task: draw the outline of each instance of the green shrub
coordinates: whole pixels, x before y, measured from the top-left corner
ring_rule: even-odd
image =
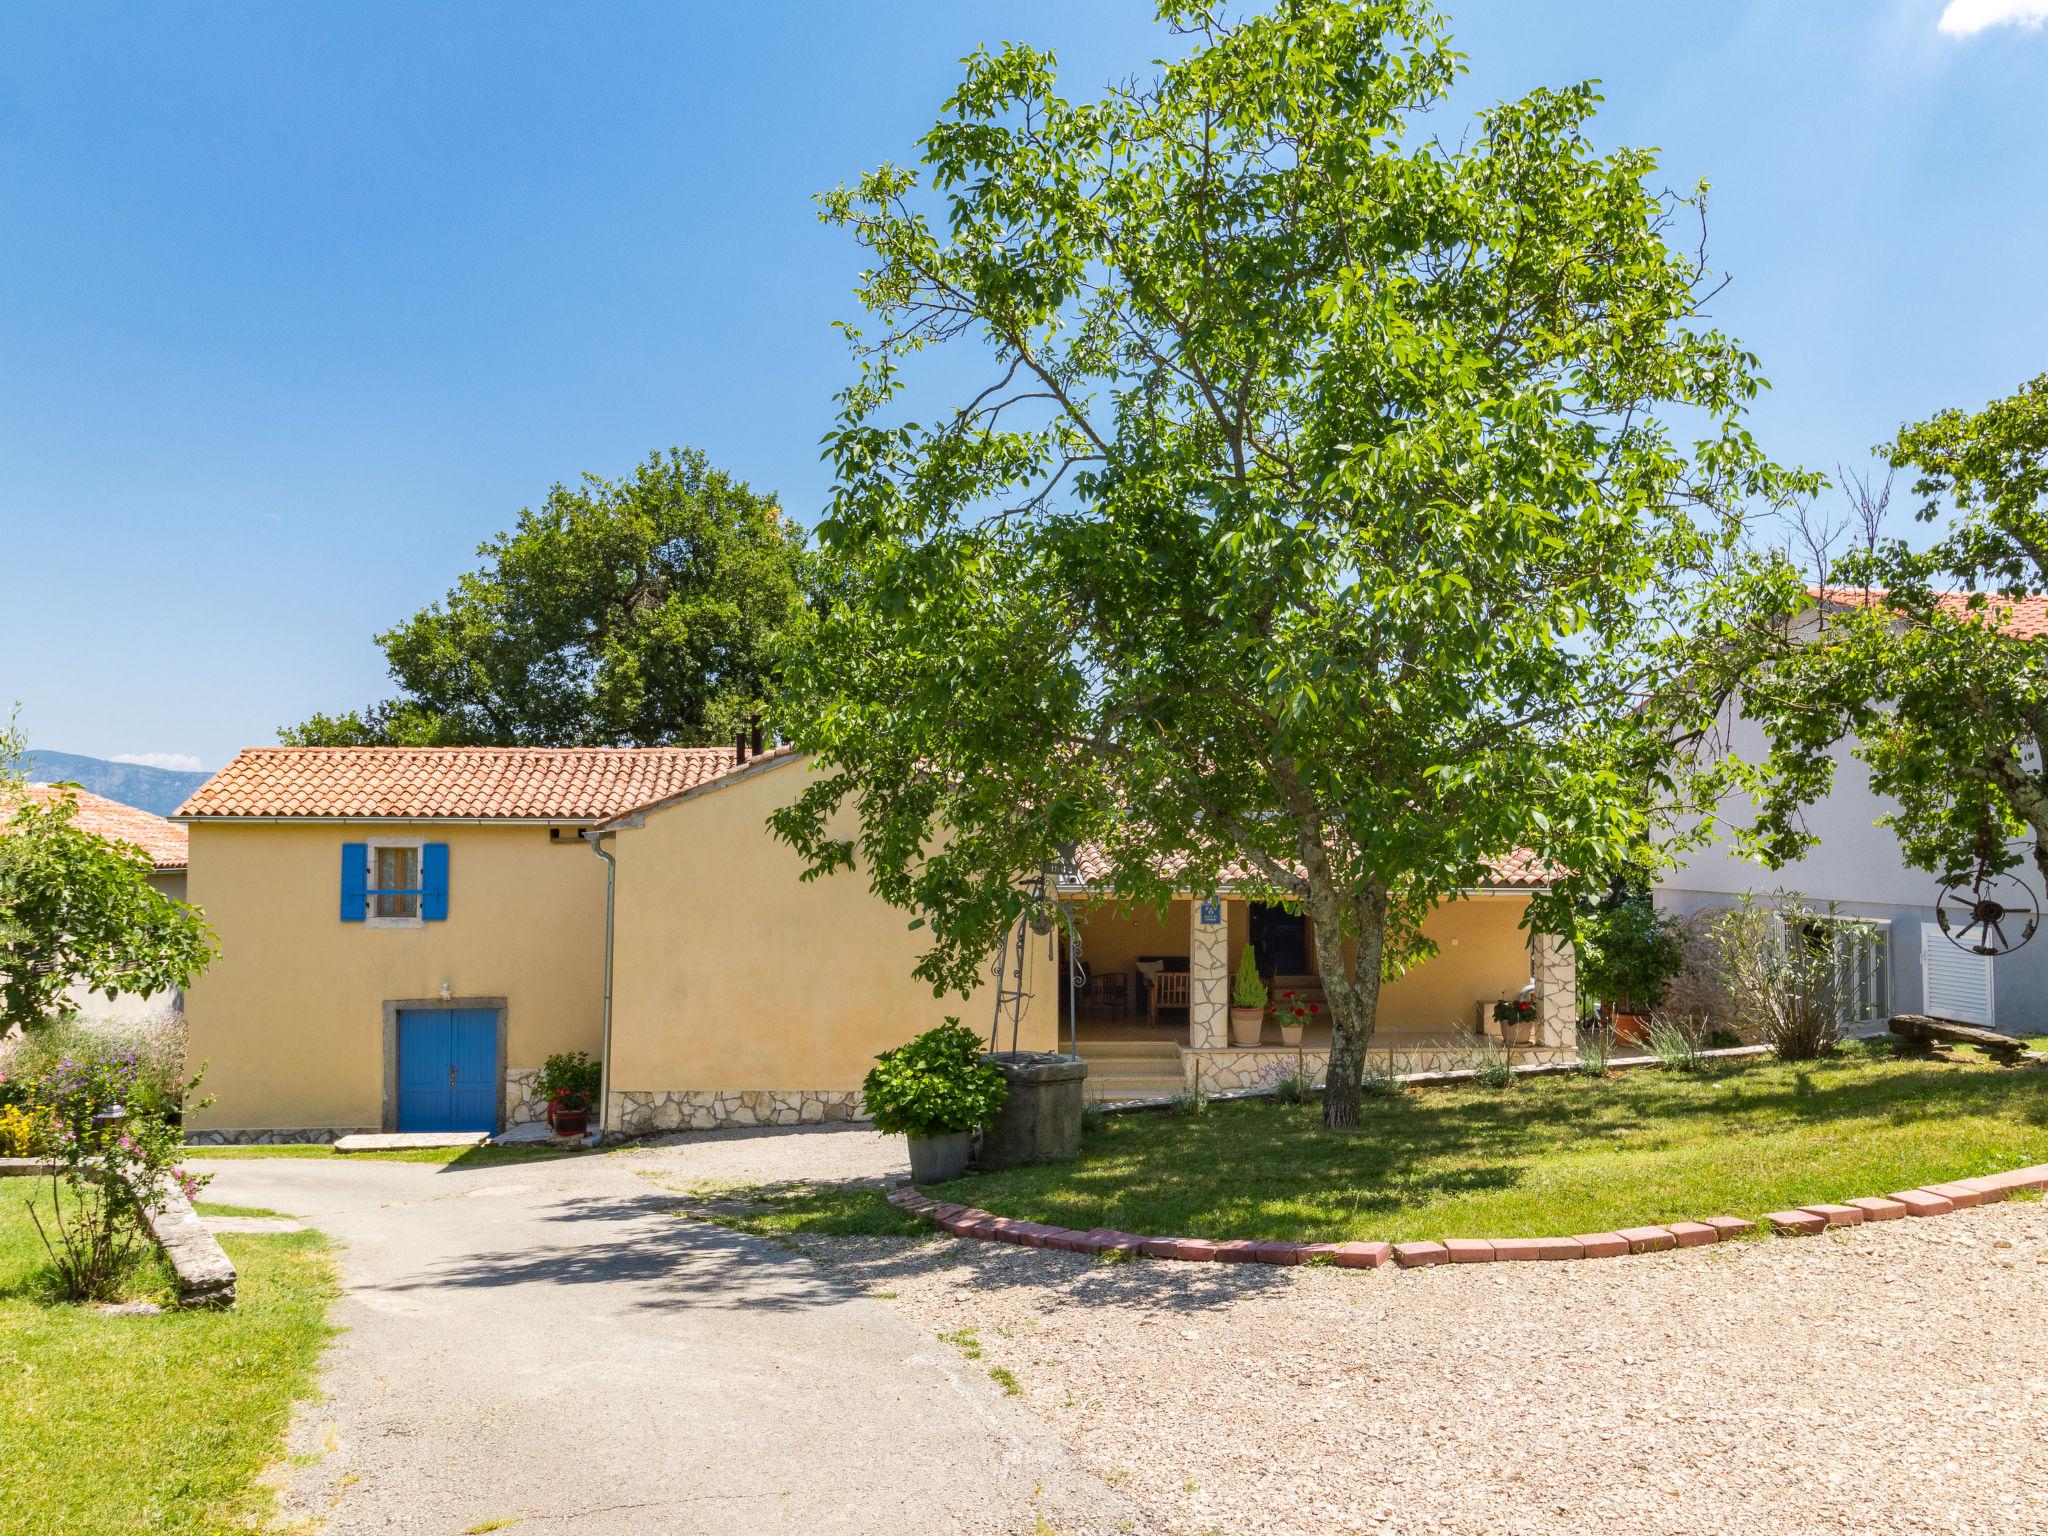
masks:
[[[1614,1035],[1611,1027],[1596,1021],[1579,1030],[1577,1071],[1582,1075],[1595,1078],[1605,1077],[1609,1071],[1614,1048]]]
[[[1472,1070],[1475,1082],[1481,1086],[1492,1089],[1506,1089],[1513,1081],[1514,1077],[1510,1053],[1489,1039],[1481,1043],[1474,1052]]]
[[[999,1070],[982,1056],[980,1038],[949,1016],[947,1023],[924,1033],[904,1045],[881,1054],[863,1083],[866,1108],[878,1131],[921,1139],[972,1130],[987,1123],[1003,1103],[1007,1086]]]
[[[1684,964],[1684,951],[1677,921],[1657,912],[1647,889],[1621,893],[1580,914],[1573,940],[1578,985],[1583,997],[1613,1003],[1628,1001],[1638,1010],[1655,1010]]]
[[[1368,1055],[1361,1069],[1360,1090],[1364,1097],[1394,1097],[1402,1091],[1390,1059],[1374,1059]]]
[[[551,1104],[559,1103],[566,1109],[587,1109],[594,1105],[601,1091],[602,1079],[602,1064],[592,1060],[586,1051],[553,1053],[547,1057],[533,1084],[534,1096]]]
[[[1246,1009],[1256,1008],[1262,1010],[1267,1006],[1269,994],[1266,986],[1257,969],[1256,955],[1252,945],[1248,944],[1242,949],[1234,983],[1233,1000],[1235,1007]]]
[[[1737,1031],[1724,1027],[1714,1029],[1707,1035],[1705,1043],[1707,1049],[1717,1050],[1738,1048],[1744,1043]]]
[[[1704,1020],[1691,1016],[1658,1012],[1652,1014],[1647,1030],[1647,1045],[1650,1053],[1667,1069],[1683,1072],[1703,1072],[1709,1064],[1702,1054],[1707,1033]]]

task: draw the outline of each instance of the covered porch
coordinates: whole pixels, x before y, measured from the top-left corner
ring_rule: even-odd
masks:
[[[1175,900],[1166,912],[1117,906],[1083,892],[1065,893],[1085,981],[1070,1012],[1064,992],[1060,1000],[1061,1033],[1090,1063],[1090,1097],[1101,1099],[1162,1097],[1180,1091],[1222,1092],[1264,1086],[1300,1070],[1320,1082],[1330,1043],[1329,1015],[1315,971],[1316,936],[1310,919],[1233,895]],[[1510,1048],[1519,1060],[1556,1059],[1575,1047],[1576,999],[1570,949],[1560,941],[1521,929],[1528,890],[1478,890],[1433,912],[1423,929],[1439,952],[1384,985],[1370,1058],[1375,1069],[1396,1074],[1464,1067],[1486,1040]],[[1233,1043],[1229,1026],[1235,965],[1249,945],[1271,998],[1256,1045]],[[1533,988],[1534,1018],[1504,1033],[1492,1020],[1492,1006]],[[1299,1046],[1282,1038],[1280,1009],[1296,1005],[1308,1012]]]

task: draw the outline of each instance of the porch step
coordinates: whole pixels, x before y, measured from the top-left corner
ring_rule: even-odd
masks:
[[[1121,1101],[1141,1099],[1170,1098],[1184,1090],[1185,1082],[1181,1076],[1117,1077],[1098,1077],[1092,1073],[1084,1083],[1084,1101]]]
[[[1081,1052],[1090,1069],[1084,1084],[1084,1099],[1097,1101],[1166,1098],[1180,1092],[1184,1087],[1179,1047],[1172,1039],[1142,1038],[1085,1041]]]
[[[1084,1040],[1079,1053],[1090,1062],[1117,1060],[1178,1061],[1179,1045],[1171,1038],[1135,1038],[1131,1039]]]

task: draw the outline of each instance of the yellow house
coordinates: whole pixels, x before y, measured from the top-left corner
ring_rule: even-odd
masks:
[[[358,1130],[500,1129],[542,1117],[529,1085],[549,1053],[604,1050],[610,984],[609,1127],[623,1132],[853,1119],[872,1057],[954,1013],[984,1028],[992,999],[939,999],[911,974],[922,947],[907,915],[881,903],[858,872],[802,883],[797,855],[767,832],[766,817],[804,787],[803,759],[779,750],[741,763],[734,749],[270,748],[244,750],[179,809],[190,834],[190,897],[217,931],[222,953],[187,996],[190,1048],[214,1103],[190,1117],[194,1141],[319,1140]],[[1025,1008],[1019,1047],[1048,1050],[1055,1041],[1050,1007]],[[1025,989],[1036,994],[1041,957],[1033,950]]]
[[[186,998],[191,1052],[214,1102],[189,1120],[194,1141],[324,1139],[358,1130],[498,1130],[542,1118],[531,1082],[550,1053],[583,1050],[605,1061],[607,1130],[625,1133],[857,1119],[861,1082],[875,1055],[953,1014],[987,1034],[1006,990],[1024,998],[999,1031],[1002,1048],[1080,1050],[1098,1098],[1251,1087],[1304,1060],[1271,1029],[1254,1045],[1227,1039],[1229,974],[1247,942],[1279,985],[1313,998],[1313,933],[1302,920],[1224,892],[1174,903],[1168,915],[1118,910],[1092,887],[1086,858],[1057,882],[1061,919],[1004,950],[1001,982],[968,999],[937,996],[912,974],[925,940],[854,871],[803,882],[798,856],[768,832],[767,818],[806,787],[808,760],[783,748],[748,758],[734,749],[266,748],[243,751],[179,810],[189,830],[189,895],[218,933],[222,953]],[[1523,1044],[1538,1051],[1572,1044],[1569,951],[1519,928],[1535,876],[1520,869],[1430,918],[1439,954],[1387,986],[1375,1048],[1401,1048],[1400,1068],[1454,1064],[1495,1001],[1536,984],[1541,1025]],[[1320,1072],[1326,1026],[1305,1041],[1310,1072]]]

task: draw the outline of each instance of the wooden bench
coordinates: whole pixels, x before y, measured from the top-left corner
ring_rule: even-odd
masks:
[[[1888,1024],[1889,1031],[1904,1041],[1928,1050],[1939,1044],[1975,1046],[2004,1065],[2016,1066],[2031,1055],[2026,1042],[1994,1031],[1923,1015],[1893,1015]]]

